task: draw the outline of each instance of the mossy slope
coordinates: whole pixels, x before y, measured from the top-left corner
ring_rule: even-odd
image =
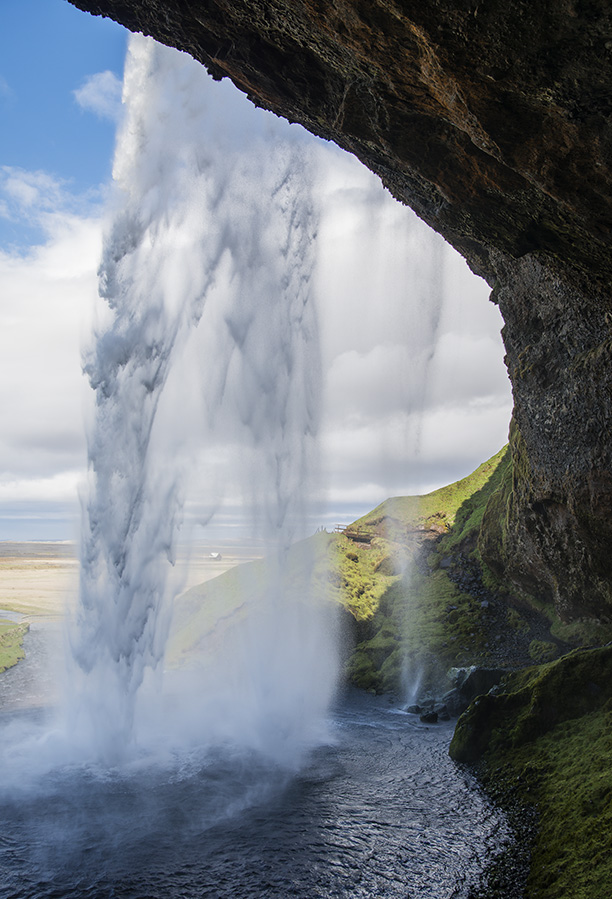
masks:
[[[520,808],[536,807],[538,820],[527,887],[527,899],[608,899],[612,888],[612,646],[575,652],[557,661],[509,675],[501,694],[481,696],[460,719],[449,751],[456,760],[480,762],[481,779],[501,803]]]
[[[446,533],[455,525],[459,511],[488,484],[500,464],[506,460],[507,449],[505,447],[465,478],[425,495],[396,497],[388,499],[353,524],[377,534],[394,539],[408,537],[416,531],[430,530],[439,533]],[[486,502],[482,497],[474,503],[472,510],[479,509],[478,515],[481,519]],[[497,481],[487,489],[486,499],[497,485]]]
[[[348,666],[349,677],[356,685],[378,691],[407,689],[419,678],[423,687],[442,686],[447,668],[473,664],[512,668],[555,657],[572,646],[550,631],[553,617],[546,608],[516,592],[509,592],[482,560],[480,546],[487,520],[512,481],[512,463],[506,447],[464,479],[421,497],[397,497],[386,501],[350,526],[346,533],[357,532],[371,536],[373,545],[405,560],[404,573],[383,591],[378,605],[360,631],[357,649]]]
[[[512,481],[512,464],[506,447],[465,478],[424,496],[390,498],[348,527],[343,534],[320,533],[289,549],[282,589],[339,604],[345,611],[344,621],[354,648],[347,661],[347,676],[354,685],[376,691],[407,691],[418,680],[424,688],[445,686],[445,672],[451,667],[473,664],[515,668],[552,659],[573,647],[602,637],[601,627],[586,639],[583,627],[575,633],[559,622],[547,601],[509,590],[483,560],[481,550],[499,530],[499,521]],[[170,657],[175,661],[188,656],[238,620],[249,608],[254,608],[269,575],[269,566],[261,561],[246,564],[190,591],[177,605]]]
[[[0,673],[17,664],[17,662],[25,657],[25,653],[23,647],[23,640],[25,635],[29,629],[29,625],[25,623],[16,624],[5,619],[0,619]]]
[[[319,533],[288,550],[283,589],[339,604],[345,611],[344,622],[355,648],[347,660],[347,677],[357,686],[377,692],[407,690],[418,678],[425,687],[443,682],[448,667],[475,663],[500,665],[506,643],[512,656],[514,641],[523,641],[523,663],[529,663],[530,626],[516,610],[510,618],[504,601],[493,615],[491,594],[484,588],[477,564],[477,540],[486,505],[497,490],[511,462],[504,448],[469,476],[425,496],[391,498],[354,523],[342,534]],[[249,607],[255,608],[268,576],[268,567],[264,561],[246,564],[190,591],[177,605],[170,657],[175,662],[190,655],[239,619]],[[550,645],[540,639],[538,652],[545,654]]]

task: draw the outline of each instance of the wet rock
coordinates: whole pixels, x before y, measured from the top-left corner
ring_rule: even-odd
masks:
[[[466,709],[468,704],[456,687],[444,694],[441,698],[441,702],[448,713],[454,717],[458,717]]]
[[[420,721],[429,724],[433,724],[438,722],[438,712],[434,711],[424,711],[420,716]]]
[[[454,689],[444,696],[444,700],[448,707],[453,710],[453,714],[461,714],[477,696],[485,694],[498,685],[508,673],[508,669],[500,668],[483,668],[476,666],[471,666],[466,668],[454,668],[450,669],[447,676],[451,682],[455,684]]]

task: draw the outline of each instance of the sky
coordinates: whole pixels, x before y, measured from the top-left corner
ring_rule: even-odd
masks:
[[[115,23],[80,12],[64,0],[3,0],[0,10],[0,404],[3,425],[0,434],[0,540],[78,539],[78,500],[86,467],[85,421],[92,415],[92,394],[82,373],[82,353],[89,344],[96,310],[97,278],[111,179],[115,131],[121,115],[121,88],[127,33]],[[325,164],[319,189],[323,199],[315,280],[320,332],[324,398],[319,439],[320,482],[328,503],[320,509],[320,524],[347,523],[392,494],[426,492],[467,474],[506,443],[511,407],[510,389],[503,361],[500,313],[487,299],[489,291],[450,247],[384,191],[375,177],[347,155],[318,141]]]

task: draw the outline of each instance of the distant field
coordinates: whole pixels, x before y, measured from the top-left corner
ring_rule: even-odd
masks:
[[[66,606],[76,600],[78,588],[78,568],[77,549],[74,543],[19,542],[0,542],[0,609],[29,617],[57,618],[62,615]],[[211,552],[219,552],[219,548],[199,545],[188,549],[180,548],[176,568],[182,591],[215,577],[238,564],[258,557],[259,553],[256,547],[238,545],[220,548],[220,558],[212,558]]]
[[[0,541],[0,560],[9,559],[46,560],[55,561],[76,560],[76,547],[74,543],[66,541],[58,542],[20,542]]]
[[[61,616],[67,603],[75,600],[78,582],[78,564],[73,543],[22,543],[0,542],[0,609],[31,617],[44,617],[53,618]]]

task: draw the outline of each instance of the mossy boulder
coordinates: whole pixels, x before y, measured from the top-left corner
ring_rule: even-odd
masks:
[[[612,698],[612,646],[589,650],[577,650],[554,662],[514,673],[508,676],[501,690],[478,697],[459,720],[449,751],[453,760],[474,763],[486,754],[492,757],[499,750],[505,752],[519,747],[544,735],[559,723],[579,717],[599,708]]]
[[[480,696],[459,720],[450,749],[453,759],[478,763],[479,776],[486,789],[503,808],[529,845],[530,867],[524,899],[609,899],[612,877],[612,646],[584,651],[576,651],[559,660],[509,675],[501,692]],[[525,831],[525,822],[535,823]],[[505,892],[484,895],[506,896]]]

